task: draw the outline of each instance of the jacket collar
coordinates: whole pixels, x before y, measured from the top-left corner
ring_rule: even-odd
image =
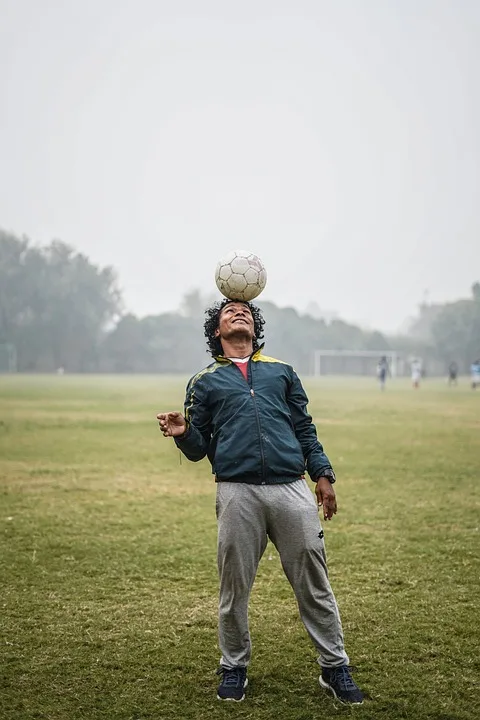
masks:
[[[266,343],[262,343],[258,348],[258,349],[253,351],[249,357],[249,359],[256,359],[261,353]],[[214,357],[215,361],[225,364],[227,364],[233,362],[228,358],[223,357],[225,356],[220,355]]]

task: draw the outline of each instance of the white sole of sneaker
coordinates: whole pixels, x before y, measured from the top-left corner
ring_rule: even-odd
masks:
[[[321,687],[329,691],[333,694],[334,698],[343,704],[348,706],[361,705],[363,704],[363,701],[359,702],[348,702],[339,698],[334,689],[334,688],[323,680],[322,675],[319,678],[319,683]]]
[[[245,698],[245,692],[242,697],[238,699],[232,698],[221,698],[217,693],[217,699],[223,701],[227,701],[240,702],[244,700]],[[248,679],[247,677],[244,683],[244,689],[247,687],[248,683]]]

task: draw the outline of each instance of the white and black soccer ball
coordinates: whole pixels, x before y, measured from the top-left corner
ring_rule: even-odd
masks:
[[[215,272],[215,279],[217,287],[224,296],[232,300],[238,300],[249,301],[254,299],[262,292],[266,285],[267,275],[265,267],[261,259],[253,253],[240,250],[235,250],[230,252],[218,262]]]

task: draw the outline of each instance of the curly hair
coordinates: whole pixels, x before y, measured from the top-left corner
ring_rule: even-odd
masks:
[[[225,298],[224,300],[218,301],[205,310],[204,334],[207,341],[208,350],[213,358],[223,355],[223,349],[221,343],[220,338],[215,336],[215,331],[219,326],[220,313],[226,305],[232,302],[243,302],[249,309],[252,315],[254,323],[254,336],[252,342],[254,351],[259,349],[259,342],[263,337],[263,328],[265,321],[259,308],[250,302],[246,301],[235,301]]]

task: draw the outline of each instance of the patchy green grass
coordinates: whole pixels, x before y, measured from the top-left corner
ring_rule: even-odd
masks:
[[[249,719],[310,720],[354,715],[365,720],[468,720],[480,717],[480,582],[480,392],[471,392],[465,379],[456,389],[431,380],[415,392],[405,381],[393,381],[382,395],[373,381],[305,380],[319,434],[337,470],[339,513],[325,528],[331,579],[342,614],[347,646],[358,684],[368,693],[363,707],[339,707],[318,685],[319,668],[274,547],[269,545],[261,563],[251,602],[253,650],[248,698],[242,704],[217,702],[215,693],[219,653],[216,643],[216,533],[213,483],[207,462],[191,464],[157,431],[156,411],[181,408],[186,378],[144,377],[5,377],[0,377],[0,717],[4,720],[154,720]]]

